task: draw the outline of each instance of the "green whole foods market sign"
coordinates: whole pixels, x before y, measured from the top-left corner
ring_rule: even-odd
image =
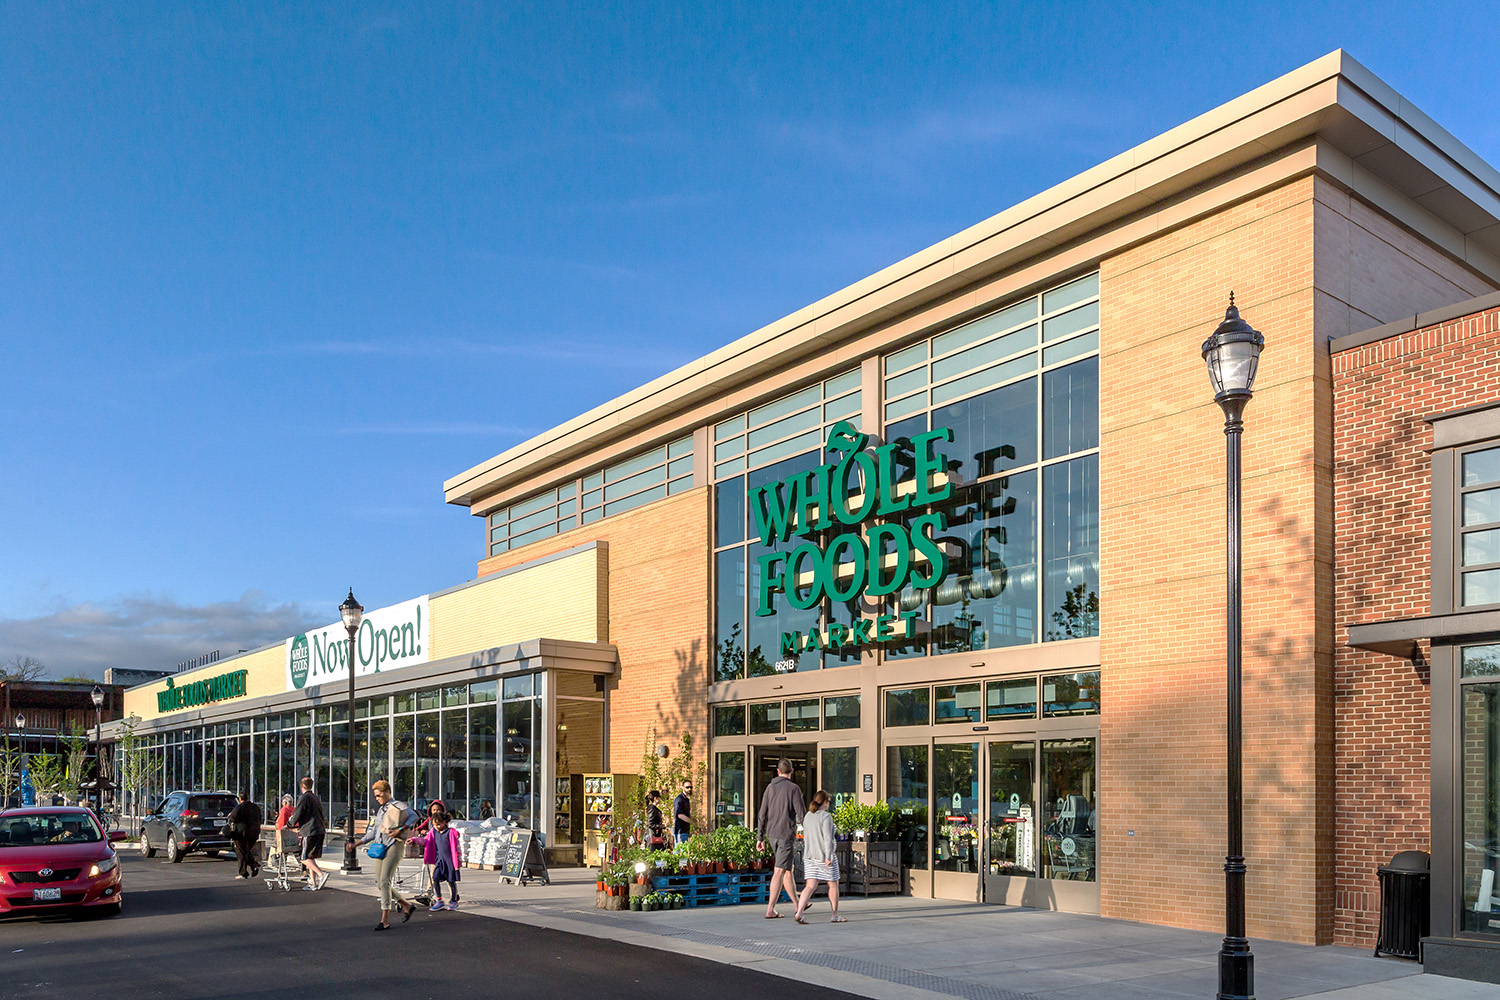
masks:
[[[223,700],[244,696],[247,692],[247,670],[238,670],[214,677],[178,685],[172,677],[167,680],[165,689],[157,693],[158,701],[158,711],[164,713],[204,705]]]
[[[954,440],[951,429],[942,428],[912,436],[910,453],[900,444],[889,442],[867,451],[868,436],[841,420],[828,435],[827,452],[841,456],[835,461],[747,491],[761,545],[785,547],[794,536],[807,539],[789,550],[763,552],[758,555],[757,617],[774,615],[778,599],[801,611],[816,608],[825,597],[837,602],[891,595],[908,586],[920,589],[937,586],[948,573],[948,559],[936,537],[947,528],[946,516],[938,511],[893,521],[904,513],[948,500],[953,484],[932,485],[937,474],[946,472],[948,458],[942,446]],[[852,624],[830,623],[827,630],[782,632],[780,645],[783,657],[815,649],[828,650],[914,636],[917,611],[858,619]],[[860,526],[877,519],[862,533],[840,533],[823,547],[815,537],[834,528]],[[904,477],[898,467],[909,466]]]

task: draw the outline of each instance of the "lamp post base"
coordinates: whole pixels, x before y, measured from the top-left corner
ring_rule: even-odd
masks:
[[[1247,939],[1226,937],[1219,953],[1219,985],[1218,1000],[1254,1000],[1253,971],[1253,956]]]
[[[353,838],[350,834],[346,838],[344,850],[344,860],[340,871],[345,874],[358,874],[362,872],[358,859],[357,847]]]

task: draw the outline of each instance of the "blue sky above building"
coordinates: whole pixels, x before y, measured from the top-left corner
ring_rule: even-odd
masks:
[[[1500,163],[1500,127],[1488,51],[1497,29],[1476,5],[1154,5],[1085,4],[718,4],[671,11],[649,7],[446,5],[427,13],[398,7],[122,5],[97,11],[27,3],[0,8],[0,344],[6,372],[0,403],[0,657],[37,655],[58,674],[97,673],[106,665],[161,668],[209,649],[251,647],[330,620],[349,586],[372,608],[470,579],[484,546],[480,521],[442,503],[443,479],[1336,48],[1343,47],[1488,161]]]

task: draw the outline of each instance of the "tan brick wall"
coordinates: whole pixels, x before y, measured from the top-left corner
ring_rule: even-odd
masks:
[[[707,750],[707,681],[709,666],[710,562],[709,488],[701,487],[478,563],[479,576],[592,540],[607,542],[606,567],[600,567],[608,585],[608,639],[618,648],[622,672],[617,688],[612,691],[609,724],[612,771],[637,773],[647,732],[652,725],[675,748],[675,735],[685,729],[692,733],[697,759],[704,760]]]
[[[1315,335],[1313,188],[1311,177],[1281,186],[1102,263],[1101,474],[1102,651],[1108,708],[1102,722],[1101,906],[1105,915],[1222,931],[1226,826],[1224,623],[1225,444],[1222,413],[1213,402],[1199,346],[1222,318],[1231,288],[1247,320],[1268,337],[1243,440],[1245,840],[1248,863],[1249,933],[1284,940],[1321,943],[1329,938],[1331,804],[1331,654],[1327,616],[1331,601],[1328,449],[1326,356]]]
[[[1337,354],[1331,359],[1335,402],[1335,491],[1337,590],[1336,710],[1338,803],[1336,815],[1337,898],[1334,917],[1336,943],[1370,948],[1378,931],[1379,890],[1374,870],[1401,850],[1430,850],[1430,694],[1429,645],[1423,642],[1420,662],[1346,647],[1348,625],[1424,615],[1430,612],[1431,518],[1431,428],[1422,417],[1500,399],[1500,309],[1385,339]]]

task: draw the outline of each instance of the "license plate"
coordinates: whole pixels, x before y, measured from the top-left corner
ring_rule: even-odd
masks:
[[[225,826],[228,820],[224,819],[215,819],[213,822],[215,827],[219,827],[221,828]]]
[[[39,902],[50,901],[60,901],[61,897],[61,888],[38,888],[33,890],[33,901]]]

